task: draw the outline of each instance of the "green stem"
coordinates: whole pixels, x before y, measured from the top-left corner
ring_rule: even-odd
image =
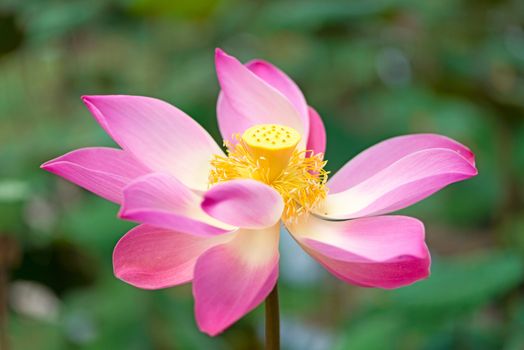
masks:
[[[265,304],[265,324],[266,350],[280,350],[280,327],[279,310],[278,287],[276,283],[273,289],[266,299]]]

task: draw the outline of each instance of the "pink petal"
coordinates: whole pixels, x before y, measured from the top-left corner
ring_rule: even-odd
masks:
[[[247,179],[239,179],[217,184],[205,193],[203,201],[201,205],[203,210],[211,216],[225,223],[235,226],[251,229],[258,229],[274,225],[279,221],[284,208],[284,204],[282,198],[278,192],[271,187],[264,184],[258,181]]]
[[[119,216],[124,219],[152,225],[189,234],[203,236],[211,236],[225,233],[237,228],[225,224],[209,216],[201,209],[200,205],[202,198],[196,194],[174,177],[166,174],[156,173],[137,178],[124,189],[124,198]]]
[[[194,269],[193,292],[195,300],[195,315],[200,330],[212,336],[217,335],[257,306],[266,298],[276,283],[278,276],[278,256],[279,224],[273,227],[262,230],[240,230],[233,240],[227,243],[213,247],[200,256]]]
[[[101,147],[94,147],[75,150],[64,155],[44,163],[41,168],[60,176],[110,201],[118,203],[122,202],[122,189],[131,181],[136,178],[149,172],[149,170],[124,151],[117,149]]]
[[[214,154],[224,154],[220,148],[211,137],[200,125],[179,109],[161,100],[139,96],[112,95],[108,96],[84,96],[83,101],[100,124],[123,149],[129,152],[154,171],[165,172],[173,175],[186,185],[194,189],[205,190],[207,186],[211,159]]]
[[[451,139],[441,135],[431,134],[413,134],[392,138],[379,143],[362,152],[352,159],[333,176],[328,183],[331,193],[341,192],[360,183],[404,157],[410,154],[423,150],[435,148],[443,148],[451,150],[457,153],[463,157],[473,166],[475,165],[474,154],[465,146]]]
[[[404,208],[425,198],[448,185],[477,175],[476,167],[454,150],[442,148],[433,148],[411,153],[385,168],[359,184],[344,191],[329,195],[325,203],[325,208],[318,214],[333,219],[346,219],[386,213]]]
[[[326,145],[326,133],[324,125],[322,120],[320,116],[312,107],[308,107],[309,115],[309,137],[307,143],[306,150],[313,150],[315,154],[320,153],[325,153]]]
[[[264,81],[285,96],[294,107],[299,114],[305,129],[303,134],[308,134],[309,116],[308,107],[303,93],[293,80],[277,67],[266,61],[257,59],[251,61],[246,64],[246,67]]]
[[[347,221],[325,221],[310,215],[308,219],[289,227],[293,235],[305,250],[335,276],[347,282],[365,287],[396,288],[407,285],[429,276],[430,256],[424,240],[424,227],[421,222],[413,218],[402,216],[382,216],[358,219]]]
[[[260,78],[243,65],[235,58],[217,48],[215,58],[218,78],[222,89],[222,94],[219,98],[217,112],[220,130],[224,138],[229,141],[234,134],[242,134],[245,129],[253,125],[273,123],[288,126],[294,128],[302,135],[307,135],[307,126],[301,118],[300,113],[285,96]],[[302,140],[301,144],[303,149],[307,140]],[[227,101],[224,106],[224,99]]]
[[[218,95],[217,106],[217,118],[220,132],[224,140],[228,141],[229,143],[236,144],[237,140],[235,135],[242,135],[245,130],[256,124],[262,124],[245,117],[240,113],[235,110],[229,101],[222,92]]]
[[[197,259],[204,251],[218,244],[224,243],[231,239],[231,235],[226,235],[210,238],[199,237],[145,225],[141,225],[134,228],[121,238],[115,247],[113,255],[113,264],[116,277],[136,287],[146,289],[156,289],[169,287],[188,282],[192,280],[194,267]]]

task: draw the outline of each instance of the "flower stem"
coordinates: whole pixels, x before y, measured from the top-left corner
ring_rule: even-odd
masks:
[[[265,304],[265,324],[266,350],[280,350],[280,329],[279,310],[278,287],[276,283],[273,289],[266,299]]]

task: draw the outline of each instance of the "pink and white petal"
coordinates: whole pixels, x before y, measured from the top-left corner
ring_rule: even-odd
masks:
[[[84,96],[83,101],[100,124],[120,146],[154,171],[172,174],[189,187],[199,190],[205,190],[207,186],[207,177],[211,166],[210,161],[214,154],[224,154],[220,148],[206,131],[195,121],[179,109],[163,101],[149,97],[120,95],[109,95],[107,96]]]
[[[460,155],[469,163],[475,167],[475,158],[470,149],[454,140],[444,136],[435,134],[413,134],[391,138],[379,143],[362,152],[348,162],[332,177],[328,183],[331,193],[335,193],[344,191],[362,182],[406,156],[419,151],[435,148],[444,148],[455,152]]]
[[[150,172],[147,168],[126,152],[118,149],[101,147],[93,147],[91,148],[84,148],[73,151],[42,164],[41,168],[64,178],[112,202],[119,203],[122,201],[122,191],[125,186],[134,179]]]
[[[310,120],[309,116],[308,107],[304,96],[302,92],[295,82],[281,70],[267,61],[257,59],[251,61],[246,64],[246,67],[260,78],[277,90],[287,98],[299,113],[302,123],[304,126],[304,133],[305,135],[309,134],[309,124]]]
[[[347,221],[327,221],[311,216],[288,228],[298,242],[308,253],[338,278],[350,283],[365,287],[396,288],[407,285],[429,276],[430,260],[430,255],[424,240],[424,226],[418,219],[402,216],[382,216],[358,219]]]
[[[276,67],[265,61],[259,60],[253,60],[246,64],[247,68],[286,97],[299,113],[303,125],[304,125],[306,135],[309,128],[310,118],[307,105],[304,97],[301,91],[295,83],[283,72]],[[224,94],[220,94],[217,106],[219,118],[223,116],[239,121],[236,123],[219,123],[219,125],[223,138],[234,144],[236,140],[232,136],[237,133],[241,133],[254,124],[248,120],[235,110],[224,96]]]
[[[217,115],[221,132],[226,132],[223,136],[227,141],[231,139],[232,134],[243,134],[244,128],[259,124],[266,124],[271,123],[284,125],[294,128],[303,136],[307,130],[301,119],[300,114],[293,105],[284,95],[264,81],[233,57],[217,48],[215,58],[217,74],[222,91],[217,106]],[[304,148],[307,140],[303,138],[300,145]],[[222,103],[227,100],[226,108]],[[232,109],[237,113],[228,113]]]
[[[323,210],[317,214],[332,219],[347,219],[380,214],[391,212],[407,207],[431,195],[449,184],[467,179],[476,175],[478,169],[457,152],[449,149],[437,148],[424,150],[407,155],[359,184],[344,191],[328,195]]]
[[[205,213],[200,206],[202,198],[171,175],[159,173],[153,173],[137,179],[124,188],[124,198],[119,215],[120,218],[164,228],[198,236],[211,236],[223,234],[237,228],[223,223]]]
[[[209,238],[205,237],[200,237],[146,225],[141,225],[134,228],[121,238],[113,250],[113,264],[115,276],[127,283],[139,288],[148,289],[159,289],[173,286],[192,281],[194,268],[197,259],[202,253],[216,245],[224,243],[231,239],[233,235],[223,235]]]
[[[278,251],[279,231],[279,224],[262,230],[250,230],[240,229],[234,239],[224,244],[213,247],[201,255],[197,261],[194,272],[193,287],[193,293],[195,300],[195,310],[196,320],[200,330],[212,336],[219,334],[262,302],[267,296],[275,285],[278,277],[278,267],[279,255]]]
[[[284,207],[284,203],[280,194],[273,188],[259,181],[248,179],[237,179],[215,185],[205,193],[201,206],[204,211],[211,216],[227,224],[248,229],[260,229],[265,227],[272,226],[280,220]]]
[[[319,114],[312,107],[308,107],[309,117],[309,135],[306,148],[308,150],[312,150],[316,154],[321,153],[325,153],[326,145],[326,133],[324,125],[322,120]]]
[[[229,101],[224,95],[223,93],[220,93],[217,101],[217,115],[219,130],[224,140],[236,145],[237,141],[236,135],[242,135],[242,133],[250,127],[256,124],[256,121],[246,118],[234,109]]]

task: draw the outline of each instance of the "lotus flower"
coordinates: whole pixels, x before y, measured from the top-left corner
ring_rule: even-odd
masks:
[[[176,107],[154,98],[122,95],[83,97],[83,101],[97,121],[122,149],[98,147],[78,149],[43,164],[43,168],[121,206],[118,217],[140,223],[120,239],[113,253],[114,274],[121,280],[142,289],[159,289],[192,282],[196,320],[200,330],[210,335],[217,335],[262,302],[276,284],[279,272],[279,236],[282,225],[302,248],[330,272],[341,280],[358,286],[390,289],[408,285],[429,275],[430,255],[424,239],[424,225],[415,218],[387,214],[418,202],[449,184],[477,175],[473,153],[465,146],[449,138],[433,134],[419,134],[396,137],[379,143],[353,158],[328,181],[323,156],[326,144],[325,128],[317,112],[307,104],[301,91],[289,77],[268,62],[255,60],[244,65],[221,50],[216,49],[216,68],[221,89],[217,105],[218,124],[227,148],[226,153],[200,125]]]

